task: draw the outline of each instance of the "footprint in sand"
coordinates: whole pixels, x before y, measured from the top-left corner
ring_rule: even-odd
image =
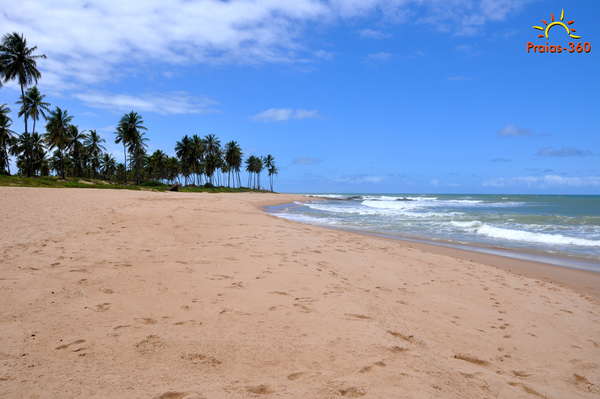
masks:
[[[60,345],[55,348],[57,350],[61,350],[66,349],[70,347],[75,345],[79,345],[85,343],[86,341],[82,339],[78,339],[70,343]],[[78,349],[74,350],[77,351],[77,350]]]
[[[155,397],[154,399],[205,399],[205,396],[201,395],[197,393],[189,392],[183,392],[169,391]]]
[[[366,373],[372,371],[374,367],[386,367],[386,363],[383,361],[378,361],[371,365],[367,366],[364,367],[359,370],[360,373]]]
[[[350,388],[339,389],[338,392],[339,392],[341,396],[348,397],[360,397],[365,396],[367,392],[363,388],[353,387],[348,387]]]
[[[453,357],[456,359],[464,361],[481,366],[487,366],[490,364],[489,362],[467,354],[457,354]]]
[[[95,310],[95,311],[100,312],[104,312],[110,309],[110,303],[104,303],[96,305]]]
[[[300,378],[306,374],[305,372],[294,372],[296,373],[289,374],[287,377],[287,379],[292,381],[296,380]]]
[[[345,313],[345,315],[347,319],[356,320],[368,320],[373,319],[369,316],[363,315],[361,314]]]
[[[262,384],[260,385],[254,386],[250,386],[246,387],[246,390],[251,393],[261,395],[270,394],[274,392],[268,385]]]
[[[156,324],[158,322],[154,319],[150,318],[137,318],[135,320],[143,324],[150,325]]]
[[[203,364],[215,367],[223,363],[221,361],[212,356],[205,355],[198,353],[187,353],[180,356],[181,359],[189,361],[194,364]]]
[[[412,335],[408,335],[395,331],[388,330],[387,333],[397,338],[399,338],[405,341],[412,343],[414,342],[414,336]]]
[[[166,346],[166,345],[159,336],[155,335],[148,335],[148,336],[136,344],[135,347],[138,352],[142,354],[150,354],[158,351]]]

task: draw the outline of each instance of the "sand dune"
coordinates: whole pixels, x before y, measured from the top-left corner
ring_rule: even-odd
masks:
[[[264,214],[258,206],[293,200],[294,196],[257,194],[191,194],[101,190],[0,188],[2,228],[0,232],[0,398],[354,398],[600,398],[600,305],[592,290],[584,291],[521,275],[422,246],[298,224]]]

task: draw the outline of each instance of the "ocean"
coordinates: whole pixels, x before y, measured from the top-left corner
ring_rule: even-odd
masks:
[[[421,241],[520,258],[537,260],[558,265],[591,270],[600,272],[600,196],[534,195],[436,195],[394,194],[306,194],[306,201],[267,208],[271,213],[284,218],[301,222],[386,236],[400,239]]]

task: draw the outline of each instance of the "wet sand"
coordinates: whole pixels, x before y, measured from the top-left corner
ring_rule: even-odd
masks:
[[[297,197],[285,195],[165,193],[86,189],[0,188],[2,211],[0,283],[0,397],[63,398],[278,398],[594,398],[600,396],[600,308],[596,275],[565,269],[541,279],[550,270],[529,262],[362,235],[294,223],[264,214],[260,206],[292,201]]]

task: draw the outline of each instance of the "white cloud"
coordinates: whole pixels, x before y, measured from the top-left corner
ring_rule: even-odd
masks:
[[[329,57],[328,53],[316,48],[311,48],[303,41],[303,33],[317,23],[332,25],[349,18],[378,18],[390,23],[424,23],[444,31],[452,29],[459,34],[473,33],[491,21],[503,20],[522,5],[523,1],[509,0],[298,0],[291,1],[271,0],[174,0],[170,1],[156,0],[133,1],[111,0],[84,1],[68,0],[25,0],[15,1],[1,0],[0,24],[3,32],[21,32],[49,58],[40,62],[43,73],[43,87],[69,89],[75,86],[86,86],[107,80],[116,80],[140,71],[148,63],[175,65],[206,63],[243,63],[304,62],[308,59]],[[375,30],[366,35],[376,36]]]
[[[523,128],[513,125],[509,124],[503,128],[498,131],[497,134],[501,136],[528,136],[532,135],[532,134],[531,130]]]
[[[556,148],[548,147],[539,149],[536,155],[546,157],[583,157],[592,155],[592,151],[569,147]]]
[[[386,33],[379,30],[371,29],[363,29],[359,31],[359,35],[364,38],[375,39],[383,39],[388,38],[392,35]]]
[[[505,178],[497,178],[488,180],[483,182],[483,186],[492,187],[500,187],[521,186],[536,187],[541,188],[561,186],[578,187],[591,187],[600,186],[600,176],[590,176],[568,177],[557,175],[546,175],[542,176],[524,176]]]
[[[129,111],[134,109],[141,112],[152,112],[165,115],[194,114],[201,114],[215,112],[217,111],[211,107],[217,103],[209,98],[194,98],[183,92],[159,93],[150,93],[143,96],[135,96],[124,94],[111,94],[95,92],[84,92],[74,94],[74,97],[80,100],[90,107],[120,111]]]
[[[295,119],[299,120],[304,119],[318,118],[320,116],[317,110],[298,109],[280,108],[271,108],[257,114],[252,117],[254,120],[267,122],[274,121],[285,121]]]

